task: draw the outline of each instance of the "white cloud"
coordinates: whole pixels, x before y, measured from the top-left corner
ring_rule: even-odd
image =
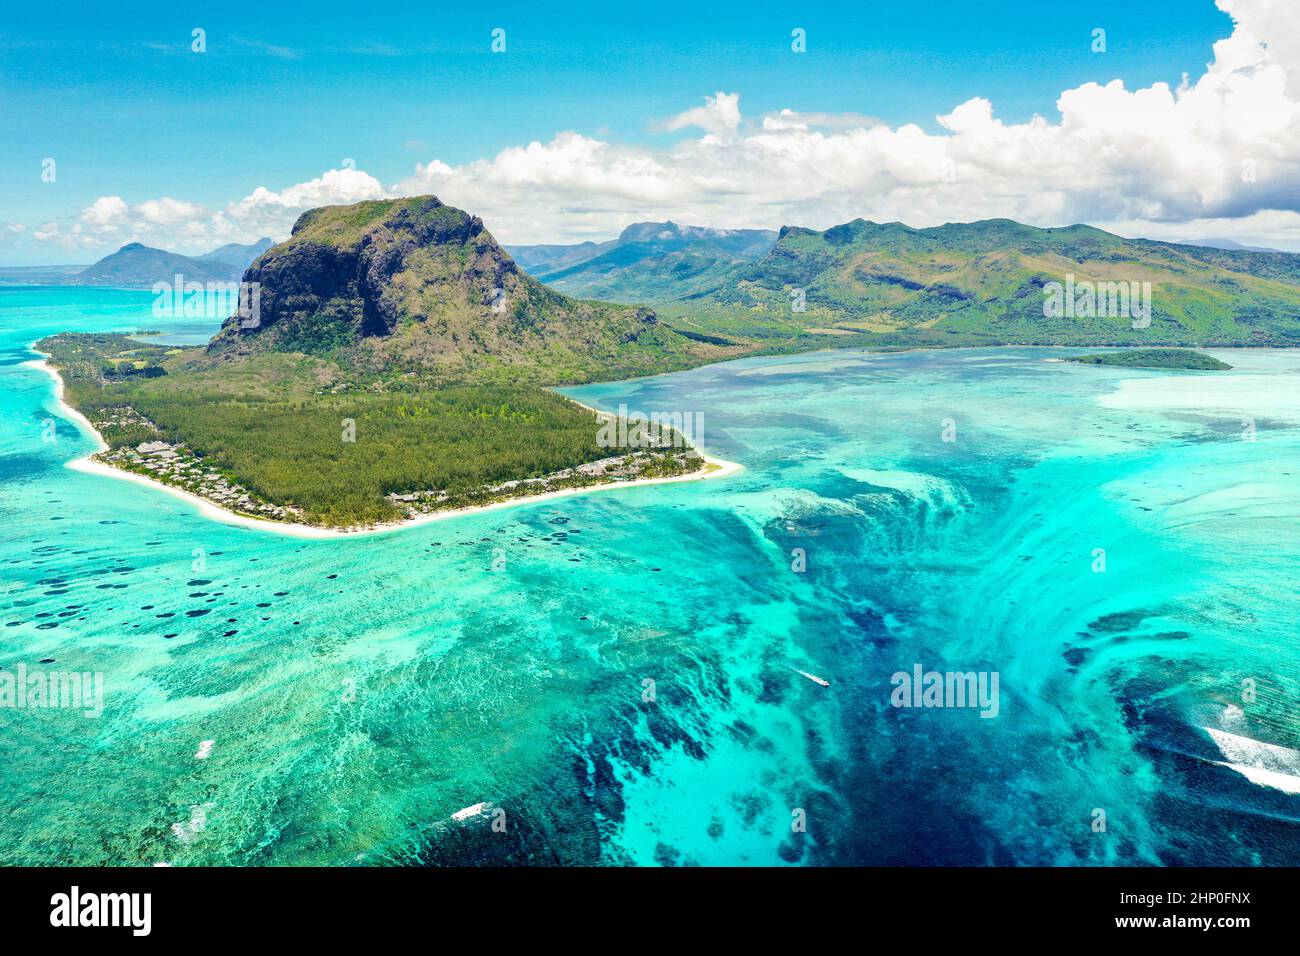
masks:
[[[821,228],[858,217],[923,225],[1003,216],[1045,226],[1087,222],[1133,235],[1173,238],[1232,238],[1245,243],[1300,249],[1300,25],[1291,0],[1217,0],[1236,20],[1232,36],[1213,45],[1213,60],[1198,79],[1131,90],[1120,80],[1087,83],[1059,94],[1056,116],[1006,124],[988,99],[974,97],[938,117],[939,130],[931,133],[912,123],[893,128],[863,115],[775,111],[751,123],[741,114],[739,93],[719,92],[661,125],[683,137],[666,146],[627,145],[568,131],[455,166],[434,158],[390,188],[360,170],[336,170],[276,192],[263,187],[217,211],[179,200],[161,199],[128,207],[119,197],[103,197],[71,223],[48,223],[33,232],[37,239],[81,245],[137,238],[175,247],[284,237],[296,216],[311,206],[385,196],[430,193],[481,216],[500,240],[519,243],[610,237],[631,221],[654,218],[721,227],[800,225]]]
[[[33,232],[36,239],[72,250],[110,251],[132,240],[180,252],[199,253],[228,242],[253,242],[265,235],[279,240],[287,237],[294,221],[307,209],[330,204],[347,204],[388,195],[379,181],[361,171],[335,168],[308,182],[296,184],[277,192],[258,186],[251,194],[216,211],[201,204],[165,197],[130,206],[118,196],[101,197],[70,222],[48,222]]]
[[[1243,245],[1300,250],[1296,240],[1300,235],[1300,213],[1289,211],[1265,210],[1246,216],[1235,218],[1194,219],[1183,222],[1162,222],[1124,221],[1109,223],[1108,227],[1122,235],[1137,236],[1165,241],[1193,243],[1220,240],[1231,240]]]
[[[119,197],[113,196],[99,198],[94,204],[83,211],[80,217],[80,222],[90,227],[107,228],[115,227],[123,221],[127,212],[126,203]]]
[[[37,227],[32,233],[35,239],[43,243],[52,243],[68,249],[94,248],[121,235],[124,230],[129,229],[129,217],[128,206],[122,198],[117,196],[105,196],[98,199],[90,206],[86,207],[72,223],[47,222]]]
[[[310,181],[293,185],[277,192],[260,186],[243,199],[229,204],[213,218],[214,225],[230,234],[241,233],[246,236],[255,233],[254,239],[266,234],[276,238],[284,238],[299,215],[308,209],[330,204],[349,204],[369,199],[384,198],[387,194],[379,181],[363,171],[345,168],[330,170]]]
[[[1300,210],[1300,30],[1288,0],[1219,0],[1237,21],[1233,36],[1214,45],[1214,60],[1197,81],[1129,90],[1121,80],[1084,84],[1059,95],[1057,118],[1005,124],[987,99],[975,97],[937,118],[941,131],[932,133],[912,124],[891,128],[859,114],[770,113],[756,126],[744,122],[737,93],[719,93],[666,123],[668,130],[702,129],[706,135],[661,149],[625,146],[567,133],[456,167],[432,161],[395,187],[403,195],[429,191],[479,214],[506,241],[525,242],[609,236],[635,218],[664,218],[728,227],[794,224],[820,228],[859,217],[921,225],[1003,216],[1043,225],[1091,222],[1140,234],[1180,233],[1179,222],[1206,228],[1232,222],[1268,228],[1267,241],[1300,248],[1294,213]],[[1224,226],[1218,234],[1248,235]]]
[[[688,110],[668,120],[664,125],[667,130],[672,131],[693,127],[697,127],[717,137],[725,137],[735,132],[740,124],[739,94],[719,91],[714,96],[706,97],[705,105]]]
[[[201,205],[165,197],[160,199],[147,201],[138,205],[135,211],[142,221],[158,225],[169,226],[187,222],[203,214],[204,210]],[[126,212],[125,203],[121,207],[122,212]]]
[[[237,36],[231,36],[232,42],[239,46],[258,51],[279,59],[294,60],[299,59],[301,55],[297,50],[286,46],[268,43],[264,41]]]

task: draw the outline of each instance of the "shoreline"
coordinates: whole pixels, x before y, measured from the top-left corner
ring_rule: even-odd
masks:
[[[64,417],[88,432],[99,447],[92,454],[96,454],[109,448],[93,425],[81,412],[68,404],[64,399],[65,387],[62,377],[48,361],[49,356],[36,350],[32,344],[29,348],[44,357],[23,363],[24,366],[35,368],[48,374],[54,380],[54,398],[57,409]],[[70,467],[73,463],[69,461],[66,465]],[[90,456],[84,456],[84,460],[88,460]]]
[[[567,488],[472,506],[443,510],[387,523],[341,529],[294,522],[276,522],[231,511],[202,496],[148,477],[93,460],[92,456],[108,449],[97,429],[83,414],[64,400],[65,386],[61,374],[48,362],[49,356],[30,342],[28,349],[43,357],[22,364],[45,372],[53,379],[56,412],[77,425],[92,438],[97,447],[87,455],[65,462],[64,466],[75,471],[128,481],[169,494],[194,506],[203,517],[229,525],[307,539],[345,538],[393,532],[433,522],[551,499],[615,489],[727,477],[745,470],[741,464],[699,453],[708,470],[682,475],[611,482],[576,488]],[[824,348],[767,356],[746,356],[741,358],[776,358],[844,351],[891,352],[976,350],[994,348],[1020,348],[1049,350],[1091,348],[1122,350],[1141,346],[1084,346],[1003,344],[994,346],[939,346],[923,345],[896,347],[850,346],[846,348]],[[603,418],[612,418],[615,414],[586,404],[555,388],[549,388],[553,393]],[[1210,346],[1198,348],[1229,350],[1272,349],[1278,346]]]
[[[92,456],[108,449],[99,432],[87,418],[64,400],[65,387],[61,374],[48,361],[49,356],[30,345],[29,349],[44,357],[23,363],[46,373],[54,380],[54,397],[57,413],[79,426],[92,437],[98,447],[87,455],[65,462],[64,467],[83,473],[124,480],[167,493],[194,505],[202,516],[222,523],[294,537],[316,539],[353,537],[394,532],[438,521],[551,499],[621,488],[644,487],[652,485],[726,477],[744,470],[740,464],[700,453],[707,470],[683,475],[609,482],[579,488],[567,488],[478,505],[433,512],[388,523],[340,529],[294,522],[277,522],[241,514],[222,507],[206,498],[146,476],[93,460]],[[574,404],[605,416],[610,414],[563,396]]]

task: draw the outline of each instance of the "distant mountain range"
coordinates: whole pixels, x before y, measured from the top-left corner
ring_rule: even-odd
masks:
[[[1193,245],[1123,238],[1086,225],[1043,229],[1003,219],[919,229],[858,219],[823,231],[788,226],[775,233],[759,230],[726,231],[664,223],[636,223],[605,243],[508,247],[520,265],[546,284],[569,295],[651,305],[679,331],[719,344],[758,342],[783,349],[833,344],[1215,344],[1300,345],[1300,255],[1212,240]],[[1151,283],[1150,325],[1130,311],[1118,314],[1071,308],[1056,316],[1044,311],[1045,289],[1068,283],[1072,294],[1102,283]]]
[[[661,222],[635,222],[612,241],[499,247],[475,217],[427,197],[312,210],[301,217],[288,243],[229,244],[194,257],[132,243],[79,272],[70,266],[0,269],[0,282],[144,287],[182,275],[189,281],[235,281],[244,276],[263,283],[262,309],[277,331],[250,335],[226,328],[222,345],[319,352],[324,343],[370,368],[436,367],[456,376],[478,366],[551,368],[561,381],[634,370],[649,372],[757,349],[786,351],[829,345],[1119,344],[1164,345],[1300,345],[1300,254],[1237,247],[1231,240],[1208,240],[1196,245],[1123,238],[1086,225],[1042,229],[1003,219],[917,229],[859,219],[821,231],[803,228],[726,230]],[[1071,293],[1105,283],[1150,285],[1150,322],[1129,311],[1044,309],[1051,288],[1068,284]],[[581,299],[653,306],[633,336],[625,314],[582,304]],[[484,304],[494,282],[507,313]],[[655,342],[648,352],[632,344],[642,335]],[[474,265],[456,279],[462,257]]]
[[[728,230],[679,225],[669,221],[636,223],[625,228],[617,239],[599,243],[589,242],[573,245],[507,246],[506,251],[530,274],[565,294],[627,303],[680,297],[713,286],[734,269],[767,253],[776,241],[778,233],[770,230]]]
[[[0,266],[0,285],[26,284],[37,285],[62,284],[68,277],[84,270],[88,267],[84,264],[77,264],[34,266]]]
[[[451,376],[517,373],[563,381],[657,371],[758,350],[788,351],[830,345],[1300,345],[1300,254],[1230,247],[1232,242],[1192,245],[1120,237],[1086,225],[1042,229],[1003,219],[920,228],[858,219],[829,229],[726,230],[658,222],[634,223],[609,242],[499,247],[477,218],[428,197],[316,209],[302,215],[287,243],[229,244],[202,255],[187,256],[134,243],[77,272],[68,267],[0,271],[0,281],[146,288],[180,274],[192,282],[251,280],[262,283],[263,326],[253,332],[228,324],[214,347],[224,350],[331,352],[346,363],[373,369],[436,369]],[[1055,284],[1071,293],[1102,284],[1149,284],[1151,298],[1129,304],[1150,307],[1149,323],[1135,312],[1072,307],[1055,314],[1045,305]],[[599,307],[582,299],[651,306],[639,312]]]
[[[0,282],[28,282],[40,284],[150,288],[157,282],[172,283],[177,274],[183,275],[185,281],[210,282],[239,281],[243,273],[254,260],[273,245],[271,238],[263,238],[252,244],[229,243],[202,255],[188,256],[131,242],[90,266],[14,267],[0,270]]]
[[[1177,244],[1207,247],[1228,250],[1241,250],[1257,252],[1281,252],[1281,250],[1271,247],[1244,245],[1232,239],[1220,238],[1204,238],[1196,240],[1179,240]]]
[[[712,287],[688,294],[698,321],[705,325],[711,311],[755,321],[771,319],[778,330],[794,325],[868,334],[873,339],[901,344],[1103,344],[1300,345],[1300,255],[1211,248],[1123,238],[1086,225],[1044,229],[1002,219],[915,229],[899,223],[880,224],[859,219],[824,231],[786,226],[769,254],[736,269]],[[1140,294],[1149,282],[1149,325],[1131,310],[1073,307],[1054,313],[1045,307],[1056,284],[1081,297],[1104,284],[1121,284]]]
[[[241,266],[241,270],[249,265],[260,255],[274,244],[271,239],[264,237],[255,242],[250,244],[228,243],[200,256],[194,257],[200,261],[211,263],[221,263]]]

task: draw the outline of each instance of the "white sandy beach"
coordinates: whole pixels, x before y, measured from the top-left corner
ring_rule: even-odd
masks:
[[[38,369],[48,374],[54,380],[54,396],[58,413],[78,425],[93,438],[98,447],[92,454],[107,450],[107,445],[89,420],[77,410],[64,401],[65,386],[61,376],[54,367],[49,364],[47,358],[25,362],[26,366]],[[30,349],[37,351],[33,344]],[[67,464],[72,467],[73,462]]]
[[[55,382],[54,394],[58,413],[78,425],[95,440],[97,448],[89,455],[67,462],[66,467],[77,471],[141,484],[184,500],[195,506],[202,515],[216,521],[256,530],[303,538],[333,538],[388,533],[446,519],[580,494],[669,483],[727,477],[743,470],[741,465],[702,454],[709,470],[685,475],[614,482],[578,488],[568,488],[476,506],[438,511],[391,523],[345,529],[335,529],[290,522],[276,522],[240,514],[221,507],[209,500],[168,484],[94,460],[91,456],[108,448],[90,420],[64,401],[64,383],[57,370],[44,358],[25,363],[49,374]],[[609,414],[568,398],[576,404],[602,415]]]

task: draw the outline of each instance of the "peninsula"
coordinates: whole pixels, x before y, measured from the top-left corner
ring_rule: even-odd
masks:
[[[232,315],[207,347],[170,348],[115,334],[60,334],[35,343],[63,382],[62,398],[94,428],[104,446],[93,462],[167,485],[235,516],[288,526],[356,531],[546,494],[730,473],[730,464],[707,458],[673,427],[602,429],[603,415],[570,401],[547,387],[689,367],[727,356],[727,350],[664,329],[648,309],[568,299],[521,272],[476,218],[429,197],[314,209],[300,218],[290,239],[260,255],[244,276],[259,289],[258,315]],[[601,435],[634,436],[621,447],[610,447]]]

